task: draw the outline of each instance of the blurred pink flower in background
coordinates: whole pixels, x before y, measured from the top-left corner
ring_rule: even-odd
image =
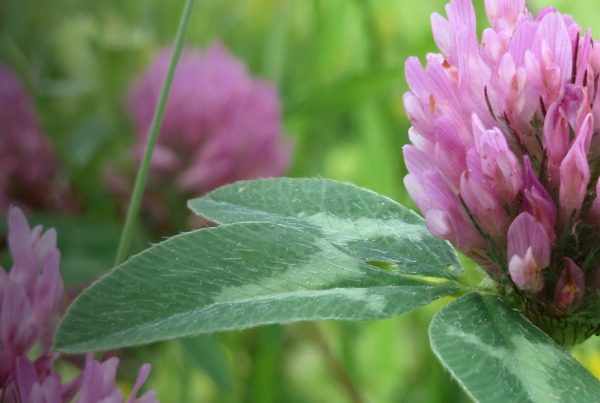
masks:
[[[405,179],[406,188],[424,215],[429,229],[435,236],[448,240],[477,262],[498,282],[518,294],[532,318],[562,318],[580,314],[583,320],[587,309],[598,302],[598,291],[594,286],[600,267],[600,163],[600,143],[597,135],[600,128],[600,45],[570,17],[548,7],[534,17],[525,7],[525,0],[485,0],[485,7],[492,27],[484,29],[481,42],[477,36],[476,19],[471,0],[452,0],[446,7],[447,19],[437,14],[432,15],[433,35],[442,53],[428,54],[425,69],[414,56],[406,61],[406,76],[411,90],[404,97],[405,110],[412,124],[409,134],[412,144],[403,148],[409,174]],[[597,322],[588,333],[600,330]]]
[[[54,325],[58,315],[63,296],[63,281],[59,271],[60,253],[56,246],[57,235],[53,228],[45,232],[41,226],[31,229],[26,218],[20,209],[11,206],[8,216],[9,231],[8,242],[13,261],[12,268],[8,273],[0,266],[0,401],[10,403],[15,402],[43,402],[52,403],[69,401],[75,396],[78,403],[89,403],[102,401],[123,402],[122,394],[116,385],[116,371],[118,359],[112,358],[102,363],[94,360],[89,353],[83,372],[68,383],[62,384],[60,374],[53,372],[53,364],[60,356],[50,350],[54,332]],[[155,391],[149,391],[138,399],[136,395],[151,370],[146,363],[141,368],[128,402],[149,403],[157,401]],[[34,360],[32,350],[34,346],[39,346],[40,353]]]
[[[67,190],[67,186],[57,177],[58,165],[56,158],[46,135],[41,128],[30,98],[17,75],[6,66],[0,63],[0,212],[5,213],[12,202],[33,209],[70,209],[64,205],[73,203],[72,197]]]
[[[21,196],[45,191],[57,168],[53,152],[40,126],[31,101],[18,76],[7,67],[0,64],[0,211],[5,212],[12,201],[24,201]],[[31,202],[37,203],[37,200]]]
[[[284,173],[289,163],[291,147],[283,135],[280,103],[275,85],[251,78],[243,63],[230,55],[226,48],[219,44],[213,44],[205,53],[189,48],[182,53],[172,85],[160,135],[153,159],[153,174],[174,182],[175,186],[183,193],[197,196],[228,183],[243,179],[278,176]],[[168,67],[171,51],[167,48],[159,54],[149,68],[133,86],[129,94],[129,102],[137,135],[136,156],[141,157],[150,125]]]

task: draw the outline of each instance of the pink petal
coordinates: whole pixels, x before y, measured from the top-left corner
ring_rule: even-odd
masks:
[[[435,170],[436,168],[435,164],[431,156],[421,151],[416,147],[412,145],[405,145],[402,150],[403,150],[404,161],[407,167],[409,173],[417,175],[419,177],[427,170]]]
[[[485,175],[493,180],[494,185],[503,201],[510,205],[514,204],[517,196],[522,191],[523,185],[521,165],[516,157],[510,149],[502,132],[497,129],[482,132],[478,141],[479,145],[479,153],[481,160],[482,171]]]
[[[426,225],[431,233],[438,238],[447,240],[457,242],[457,236],[456,229],[453,224],[450,215],[445,211],[437,209],[430,209],[425,214]]]
[[[136,378],[136,380],[128,399],[126,403],[146,403],[157,402],[156,397],[156,392],[152,391],[146,392],[143,396],[138,399],[136,397],[141,387],[148,377],[150,372],[151,368],[150,364],[143,364],[140,369]]]
[[[31,230],[26,218],[22,211],[16,207],[11,207],[8,216],[8,222],[9,228],[8,241],[13,261],[13,268],[10,273],[10,277],[15,280],[27,285],[31,284],[36,274],[35,269],[35,260],[32,249],[31,234]]]
[[[513,59],[516,66],[522,68],[525,64],[525,53],[532,48],[532,44],[536,34],[537,28],[537,23],[526,21],[517,26],[513,35],[510,40],[509,48],[509,52]]]
[[[571,78],[572,70],[572,60],[573,56],[572,49],[572,45],[563,17],[557,12],[548,12],[542,19],[538,27],[538,34],[536,38],[536,46],[541,49],[543,41],[546,43],[552,55],[553,61],[560,70],[562,81],[565,82]]]
[[[591,30],[588,28],[586,31],[584,38],[579,40],[579,44],[580,48],[578,53],[579,55],[577,63],[577,67],[576,78],[575,83],[579,85],[583,85],[584,78],[587,72],[592,55],[593,45],[591,34]]]
[[[560,108],[560,103],[556,103],[549,106],[544,123],[543,140],[548,159],[547,164],[548,172],[551,182],[557,183],[553,186],[557,186],[559,182],[559,170],[561,162],[568,151],[570,143],[569,134],[569,123],[565,115]]]
[[[437,13],[433,13],[431,17],[431,24],[434,38],[438,47],[444,55],[449,55],[451,51],[451,34],[449,22],[443,17]]]
[[[537,293],[543,289],[544,283],[544,279],[541,272],[542,269],[533,256],[533,252],[531,247],[529,247],[526,252],[524,257],[513,255],[509,262],[509,271],[511,279],[520,290]]]
[[[430,202],[432,210],[440,210],[444,215],[436,211],[432,219],[433,227],[441,238],[444,233],[443,239],[446,239],[458,246],[462,250],[467,251],[485,245],[485,241],[473,226],[463,209],[457,195],[453,193],[447,183],[439,172],[432,170],[424,172],[422,185],[425,191],[430,198]],[[449,224],[444,223],[447,219]],[[428,210],[425,214],[427,218]]]
[[[94,402],[106,399],[107,402],[122,402],[122,396],[116,385],[116,371],[118,366],[119,360],[114,357],[109,359],[102,363],[95,361],[91,352],[86,355],[86,362],[81,383],[81,391],[76,403],[83,403]]]
[[[0,313],[0,334],[4,349],[13,350],[18,355],[25,353],[34,343],[37,331],[37,326],[32,320],[32,309],[31,304],[23,287],[19,283],[13,282],[9,282],[4,291],[3,300],[1,306],[2,310]]]
[[[561,217],[564,223],[572,217],[573,213],[581,209],[587,190],[587,186],[590,180],[590,170],[587,158],[593,127],[591,115],[588,115],[569,151],[560,166],[560,184],[559,195],[561,210]]]
[[[43,263],[44,269],[41,277],[39,278],[33,298],[34,307],[34,316],[37,323],[44,324],[48,322],[54,314],[58,311],[63,294],[64,287],[62,277],[59,270],[60,252],[55,249],[47,255]]]
[[[414,57],[409,57],[405,63],[405,73],[408,84],[412,92],[417,98],[422,99],[428,98],[430,93],[433,92],[431,88],[430,80],[427,76],[418,58]]]
[[[524,156],[524,180],[523,203],[523,209],[530,214],[544,227],[551,245],[553,244],[556,237],[555,231],[556,217],[556,209],[551,196],[539,180],[531,165],[530,160],[528,156]]]
[[[16,380],[21,400],[21,401],[25,402],[29,401],[30,394],[31,394],[33,386],[38,382],[38,378],[35,367],[28,358],[24,357],[18,357],[16,360]]]
[[[530,248],[533,257],[541,270],[550,264],[550,245],[547,233],[541,224],[529,213],[523,212],[513,221],[508,230],[508,251],[507,255],[510,261],[514,256],[518,256],[523,260],[527,252]]]
[[[563,310],[567,310],[579,302],[584,295],[585,287],[585,275],[578,265],[568,258],[564,258],[565,266],[561,273],[555,289],[555,293],[554,300],[556,305]]]
[[[460,185],[460,194],[470,211],[486,234],[497,240],[502,240],[505,236],[507,226],[509,222],[508,217],[495,190],[491,186],[489,181],[485,178],[481,168],[481,158],[474,148],[469,150],[468,159],[468,168],[462,175]]]
[[[488,18],[493,26],[499,29],[510,29],[516,24],[520,16],[524,11],[525,7],[525,0],[485,0],[485,7]]]
[[[40,403],[56,403],[62,401],[61,394],[61,390],[60,379],[58,375],[50,375],[43,380],[41,384],[39,383],[34,384],[30,395],[29,402]]]

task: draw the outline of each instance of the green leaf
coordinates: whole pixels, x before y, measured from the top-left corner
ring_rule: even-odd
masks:
[[[432,348],[442,363],[476,402],[587,402],[596,401],[600,395],[600,383],[567,352],[520,314],[510,309],[499,299],[490,295],[469,294],[441,309],[432,320],[429,331]]]
[[[246,328],[266,324],[310,320],[366,320],[396,316],[456,291],[458,287],[452,282],[428,282],[374,268],[339,249],[313,231],[270,223],[245,223],[200,230],[176,236],[133,257],[84,292],[70,307],[58,331],[56,346],[59,351],[78,352],[115,348],[211,332]]]
[[[189,201],[188,205],[194,212],[220,224],[254,221],[280,223],[287,223],[318,231],[330,242],[366,262],[386,262],[399,272],[446,278],[454,277],[461,273],[455,252],[448,243],[434,238],[427,230],[421,217],[392,200],[365,189],[352,185],[325,179],[300,179],[281,178],[239,182],[220,188],[203,197]]]

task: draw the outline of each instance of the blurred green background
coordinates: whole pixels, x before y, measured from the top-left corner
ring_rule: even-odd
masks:
[[[198,0],[187,36],[188,45],[202,48],[220,39],[233,54],[245,62],[253,75],[277,82],[282,100],[286,130],[296,145],[289,176],[319,176],[352,182],[390,196],[413,208],[401,182],[405,172],[400,148],[407,142],[408,125],[400,99],[406,88],[402,71],[405,57],[435,51],[428,20],[433,11],[443,13],[444,0]],[[173,41],[183,0],[0,0],[0,61],[12,67],[23,79],[34,100],[43,126],[59,155],[66,174],[85,207],[86,220],[39,216],[39,221],[58,227],[67,284],[76,285],[111,264],[119,230],[112,201],[103,185],[105,162],[127,151],[135,139],[124,96],[133,79],[145,69],[157,51]],[[426,329],[435,305],[398,319],[363,324],[329,323],[272,327],[154,345],[125,352],[121,371],[129,381],[140,361],[151,361],[154,370],[147,385],[157,389],[162,402],[347,402],[353,393],[370,402],[459,402],[468,400],[429,351]],[[600,33],[599,6],[596,0],[541,0],[528,2],[533,11],[550,4],[575,16],[580,23]],[[588,343],[577,355],[593,368],[598,367],[596,349]],[[481,28],[484,20],[483,1],[475,0]],[[139,235],[138,248],[145,246],[145,235]],[[356,390],[350,393],[349,381]]]

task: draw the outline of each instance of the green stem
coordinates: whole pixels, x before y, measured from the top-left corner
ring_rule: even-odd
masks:
[[[136,220],[139,213],[143,195],[149,173],[152,156],[159,134],[169,93],[173,78],[182,48],[186,31],[195,0],[186,0],[179,24],[168,70],[161,92],[159,100],[153,118],[148,136],[143,158],[138,171],[134,187],[129,204],[126,218],[122,233],[116,258],[115,265],[120,264],[125,261],[128,256]]]
[[[287,26],[289,11],[291,8],[291,0],[279,0],[273,12],[273,21],[271,25],[270,30],[263,57],[263,72],[266,77],[280,84],[285,60],[287,33],[288,29]]]
[[[363,17],[363,21],[364,29],[368,38],[368,61],[372,69],[381,68],[383,57],[380,38],[378,36],[376,24],[376,17],[373,4],[371,0],[356,0],[356,5],[361,9],[361,13]]]

